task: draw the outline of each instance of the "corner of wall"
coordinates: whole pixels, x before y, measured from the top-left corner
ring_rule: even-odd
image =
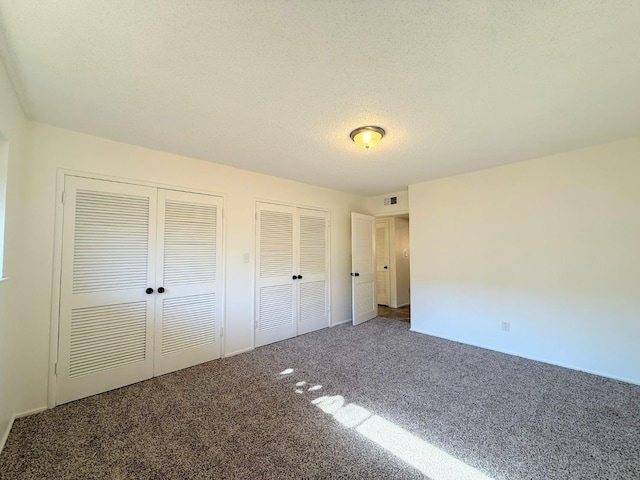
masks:
[[[4,208],[4,260],[3,273],[8,280],[0,283],[0,431],[2,435],[0,446],[3,446],[18,411],[22,410],[20,403],[21,393],[21,372],[15,371],[23,366],[19,356],[22,335],[20,329],[21,309],[19,279],[21,271],[23,230],[24,186],[23,178],[25,145],[27,121],[3,62],[0,63],[0,134],[7,143],[6,172],[6,186]]]

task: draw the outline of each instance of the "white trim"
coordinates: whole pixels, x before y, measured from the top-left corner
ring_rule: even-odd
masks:
[[[257,210],[257,203],[265,203],[275,205],[293,207],[326,212],[330,214],[331,210],[330,208],[311,206],[303,204],[293,203],[265,198],[261,197],[254,197],[254,204],[256,204],[256,212]]]
[[[410,327],[410,331],[435,337],[454,342],[472,346],[489,350],[534,361],[582,372],[631,384],[640,386],[640,381],[618,376],[608,374],[594,370],[586,369],[569,364],[551,361],[549,360],[537,357],[525,355],[511,351],[487,346],[483,344],[472,343],[440,335],[418,330]]]
[[[3,435],[0,439],[0,454],[1,454],[5,445],[16,417],[14,414],[9,420],[8,426]]]
[[[1,283],[5,282],[9,280],[9,277],[3,277],[1,278],[0,279],[0,283]]]
[[[43,407],[40,407],[23,412],[16,414],[15,413],[14,419],[22,418],[25,417],[39,413],[40,413],[49,409],[45,406],[41,406]]]
[[[15,420],[24,417],[43,412],[49,408],[45,406],[46,407],[41,407],[27,411],[12,415],[9,420],[8,425],[3,435],[0,439],[0,452],[1,454],[5,445]]]
[[[56,196],[54,200],[55,207],[54,218],[54,250],[52,274],[52,290],[50,320],[51,324],[50,328],[48,377],[47,404],[48,408],[53,408],[56,404],[56,392],[57,382],[55,369],[55,365],[58,360],[58,344],[60,295],[62,264],[63,213],[64,209],[64,205],[62,199],[67,172],[59,168],[56,173]]]
[[[373,216],[376,218],[386,218],[400,216],[409,215],[409,209],[405,209],[407,210],[396,211],[387,213],[380,213]]]
[[[348,323],[352,323],[352,319],[350,318],[334,323],[330,324],[330,327],[334,327],[340,325]]]
[[[49,364],[47,398],[47,407],[52,408],[56,406],[57,380],[55,370],[55,365],[58,360],[58,343],[59,321],[60,291],[62,262],[63,208],[62,197],[64,190],[66,176],[78,177],[151,187],[219,197],[222,199],[223,217],[222,261],[221,268],[224,281],[221,287],[223,319],[222,327],[226,333],[226,258],[227,194],[200,189],[147,181],[140,179],[135,179],[112,176],[69,169],[58,168],[56,172],[56,186],[54,232],[54,253],[52,275],[52,296],[50,316]],[[226,335],[221,338],[220,357],[225,349]]]
[[[57,171],[58,175],[58,179],[67,175],[92,179],[109,181],[121,183],[132,184],[140,186],[146,186],[181,191],[189,193],[197,193],[215,196],[226,197],[227,194],[223,192],[215,192],[208,190],[193,188],[182,185],[167,184],[156,182],[152,182],[142,179],[121,177],[88,172],[62,168],[58,168]]]
[[[219,349],[219,355],[222,359],[226,348],[227,328],[227,308],[226,295],[227,275],[226,271],[227,247],[226,241],[227,237],[227,219],[228,215],[227,208],[227,199],[226,195],[218,195],[221,197],[222,211],[221,213],[222,217],[221,252],[222,256],[221,263],[219,266],[221,275],[223,280],[220,286],[220,290],[222,298],[222,305],[221,309],[223,318],[221,328],[223,329],[223,333]]]
[[[252,234],[251,257],[251,315],[250,324],[251,340],[250,347],[240,350],[233,354],[246,352],[254,349],[256,344],[255,340],[256,336],[256,324],[257,320],[256,303],[257,288],[258,268],[257,261],[258,257],[257,244],[257,230],[258,208],[258,201],[255,197],[253,200],[253,216],[251,226]]]
[[[332,247],[333,243],[332,236],[332,210],[328,208],[326,222],[328,245],[327,244],[328,266],[326,274],[328,285],[328,290],[327,309],[328,307],[327,318],[328,324],[326,328],[332,326],[333,312],[333,288],[331,271],[332,273]]]
[[[248,347],[243,349],[228,353],[223,356],[225,358],[231,357],[237,355],[244,353],[246,353],[254,350],[254,347]]]

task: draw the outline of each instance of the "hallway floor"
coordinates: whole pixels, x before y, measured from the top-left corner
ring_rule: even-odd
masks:
[[[392,308],[387,306],[379,305],[378,308],[378,316],[380,317],[396,319],[405,322],[410,322],[410,305],[398,308]]]

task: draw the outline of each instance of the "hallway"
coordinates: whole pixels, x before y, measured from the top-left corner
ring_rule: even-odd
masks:
[[[378,316],[381,317],[395,319],[405,322],[410,322],[410,305],[398,308],[392,308],[387,306],[379,305],[378,308]]]

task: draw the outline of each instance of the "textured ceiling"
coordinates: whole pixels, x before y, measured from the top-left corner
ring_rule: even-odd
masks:
[[[396,0],[338,1],[294,0],[290,1],[0,0],[4,53],[26,113],[32,119],[73,130],[328,187],[370,195],[400,190],[412,183],[514,162],[640,134],[640,0],[404,1]],[[349,131],[366,123],[385,127],[388,134],[372,151],[359,150],[349,138]]]

